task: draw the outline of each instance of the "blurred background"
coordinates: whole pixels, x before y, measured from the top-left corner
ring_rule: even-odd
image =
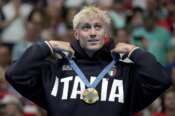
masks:
[[[132,43],[148,51],[154,55],[161,64],[165,67],[173,81],[172,86],[163,94],[157,99],[147,108],[140,112],[133,114],[136,116],[175,116],[175,46],[175,0],[0,0],[0,116],[47,116],[47,112],[38,107],[21,96],[5,81],[4,74],[9,65],[14,61],[20,58],[24,51],[34,43],[39,41],[50,40],[61,40],[70,42],[74,40],[72,28],[72,20],[74,15],[84,6],[94,4],[103,9],[107,10],[112,20],[112,38],[116,43],[119,42]]]

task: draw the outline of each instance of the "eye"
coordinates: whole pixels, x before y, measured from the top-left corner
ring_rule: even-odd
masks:
[[[88,24],[84,24],[86,25],[82,25],[81,28],[81,29],[85,31],[90,29],[92,27]]]
[[[94,26],[96,30],[100,30],[102,27],[103,26],[99,24],[95,24]]]

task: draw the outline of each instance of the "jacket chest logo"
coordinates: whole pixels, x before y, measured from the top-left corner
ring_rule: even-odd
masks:
[[[78,99],[82,99],[82,92],[87,88],[81,79],[77,76],[70,76],[68,77],[60,78],[56,77],[56,79],[52,89],[51,94],[52,96],[56,97],[56,96],[60,98],[60,100]],[[98,91],[100,96],[100,101],[109,102],[114,102],[118,101],[118,103],[124,103],[124,95],[123,80],[119,80],[114,78],[113,80],[110,80],[106,78],[103,78],[100,85],[98,86],[100,86]],[[93,77],[90,77],[90,83],[93,83],[96,78],[96,77],[91,76]],[[112,82],[110,86],[109,84],[109,80],[110,81]],[[58,91],[60,91],[59,96],[58,93],[57,95]],[[60,86],[62,87],[59,87]]]

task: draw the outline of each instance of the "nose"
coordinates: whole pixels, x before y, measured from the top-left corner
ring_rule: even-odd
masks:
[[[91,28],[90,36],[91,38],[95,38],[96,36],[96,30],[93,28]]]

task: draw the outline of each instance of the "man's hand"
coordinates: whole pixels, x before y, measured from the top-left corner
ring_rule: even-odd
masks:
[[[64,52],[69,52],[73,55],[74,55],[74,51],[71,46],[69,42],[58,41],[52,40],[50,41],[48,41],[48,42],[51,48],[52,46],[52,49],[57,49]]]
[[[127,54],[131,52],[135,47],[136,49],[136,46],[130,44],[124,43],[117,43],[114,48],[114,49],[111,50],[111,52],[120,53],[125,53],[123,54],[127,53]]]

